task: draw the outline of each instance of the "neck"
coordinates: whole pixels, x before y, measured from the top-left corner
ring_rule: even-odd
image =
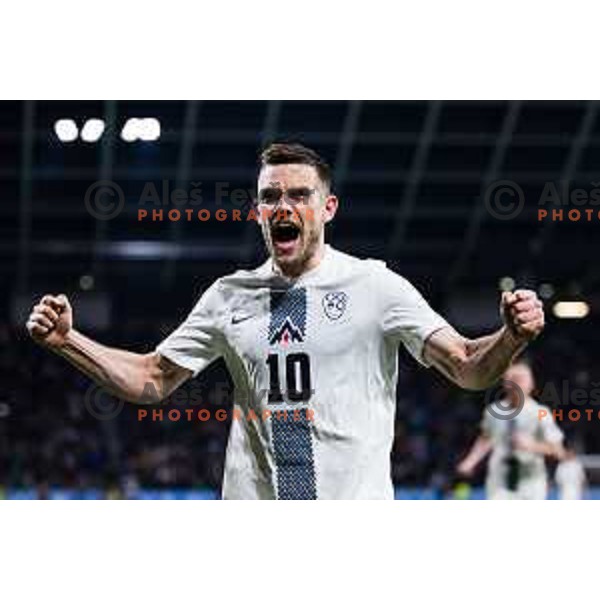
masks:
[[[280,273],[286,277],[295,279],[308,272],[316,268],[322,262],[325,252],[325,244],[321,243],[307,259],[299,263],[291,264],[278,264],[274,258],[273,263],[274,270]]]

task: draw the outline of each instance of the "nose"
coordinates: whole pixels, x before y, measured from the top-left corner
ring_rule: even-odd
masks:
[[[296,202],[291,199],[288,195],[287,190],[283,189],[281,195],[278,200],[276,208],[281,209],[281,208],[292,211],[296,205]]]
[[[287,192],[283,191],[276,204],[272,208],[275,218],[283,219],[287,219],[294,212],[293,207],[288,201]]]

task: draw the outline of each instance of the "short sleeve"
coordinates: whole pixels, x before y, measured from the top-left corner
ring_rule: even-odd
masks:
[[[224,321],[224,303],[219,290],[219,281],[206,290],[186,319],[176,330],[157,346],[156,352],[178,365],[193,372],[194,376],[222,354],[224,345],[223,325]]]
[[[552,415],[552,410],[546,406],[541,406],[540,408],[547,411],[547,415],[551,418],[546,418],[540,419],[540,422],[543,440],[549,443],[555,444],[559,444],[564,440],[564,435],[556,423]]]
[[[377,284],[379,292],[383,297],[383,304],[381,316],[384,335],[394,338],[403,343],[412,356],[425,366],[429,366],[423,356],[424,343],[431,334],[438,330],[449,326],[446,320],[433,310],[420,293],[405,279],[381,264],[377,269]]]

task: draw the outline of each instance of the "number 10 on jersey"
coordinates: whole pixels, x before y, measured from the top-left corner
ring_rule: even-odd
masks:
[[[269,369],[269,388],[268,403],[276,403],[284,401],[284,392],[288,400],[296,402],[307,402],[312,394],[310,358],[306,353],[291,353],[284,356],[277,354],[269,354],[266,362]],[[281,389],[283,380],[284,390]]]

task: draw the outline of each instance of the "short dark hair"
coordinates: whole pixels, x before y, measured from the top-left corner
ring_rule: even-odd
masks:
[[[272,143],[261,152],[259,162],[259,170],[267,165],[300,164],[310,165],[316,168],[319,177],[328,189],[331,187],[332,181],[331,169],[328,163],[314,150],[299,143],[290,143],[281,142],[277,143]]]

